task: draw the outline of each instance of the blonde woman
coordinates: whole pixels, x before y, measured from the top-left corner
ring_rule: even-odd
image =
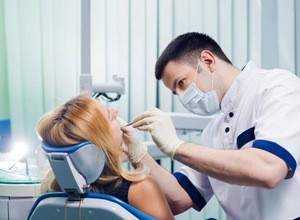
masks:
[[[58,146],[64,146],[77,144],[81,142],[88,141],[102,148],[106,155],[107,161],[103,172],[96,182],[91,185],[91,191],[112,195],[142,211],[158,219],[174,219],[173,215],[163,194],[158,184],[151,177],[147,176],[147,172],[142,170],[130,171],[124,169],[121,165],[122,158],[126,157],[122,149],[123,137],[123,133],[121,130],[120,125],[117,119],[118,110],[106,108],[102,103],[97,100],[81,95],[70,100],[64,104],[45,114],[39,121],[37,125],[37,130],[38,134],[43,140],[51,145]],[[41,193],[57,191],[61,191],[52,171],[49,169],[41,185]]]

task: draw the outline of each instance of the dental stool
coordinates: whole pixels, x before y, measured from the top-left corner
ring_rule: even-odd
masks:
[[[128,204],[112,196],[104,194],[88,192],[89,185],[97,180],[104,169],[106,158],[103,150],[89,142],[84,142],[76,145],[60,147],[51,146],[44,142],[41,145],[48,155],[48,159],[57,181],[63,192],[46,193],[38,197],[29,213],[28,220],[75,220],[124,219],[128,220],[135,219],[142,219],[149,220],[154,218],[142,212]]]

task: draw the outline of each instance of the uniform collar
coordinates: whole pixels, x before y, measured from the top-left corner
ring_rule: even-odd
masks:
[[[223,97],[221,104],[221,110],[222,112],[226,112],[230,110],[233,110],[233,106],[235,106],[240,97],[244,90],[243,89],[247,84],[248,80],[254,75],[250,73],[254,72],[258,69],[254,62],[250,61],[247,64],[240,73],[236,79],[235,79],[230,87]]]

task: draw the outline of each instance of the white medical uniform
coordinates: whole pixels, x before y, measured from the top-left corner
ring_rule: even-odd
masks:
[[[174,174],[181,186],[185,189],[200,210],[214,194],[226,213],[228,220],[288,220],[300,217],[300,167],[297,168],[300,158],[300,79],[293,74],[285,70],[279,69],[268,70],[258,69],[254,63],[250,61],[239,75],[225,95],[221,104],[221,110],[205,129],[202,135],[202,145],[227,150],[240,150],[252,147],[267,151],[275,155],[284,160],[289,168],[289,174],[278,186],[273,189],[269,189],[245,186],[232,185],[215,179],[202,174],[188,167],[183,167],[180,171]]]

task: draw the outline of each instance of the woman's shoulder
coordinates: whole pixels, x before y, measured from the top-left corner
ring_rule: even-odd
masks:
[[[132,192],[137,193],[141,192],[146,193],[150,193],[157,190],[158,189],[160,190],[158,183],[150,176],[147,176],[146,178],[140,181],[134,182],[132,182],[129,191]]]
[[[149,176],[144,179],[138,182],[132,182],[129,191],[128,200],[129,198],[129,204],[146,213],[158,219],[174,219],[172,213],[165,197],[159,185],[152,177]]]
[[[128,200],[129,204],[136,206],[139,206],[142,202],[146,200],[150,201],[154,201],[158,199],[162,193],[158,184],[152,177],[148,176],[146,178],[140,181],[134,182],[131,183],[128,194]]]

